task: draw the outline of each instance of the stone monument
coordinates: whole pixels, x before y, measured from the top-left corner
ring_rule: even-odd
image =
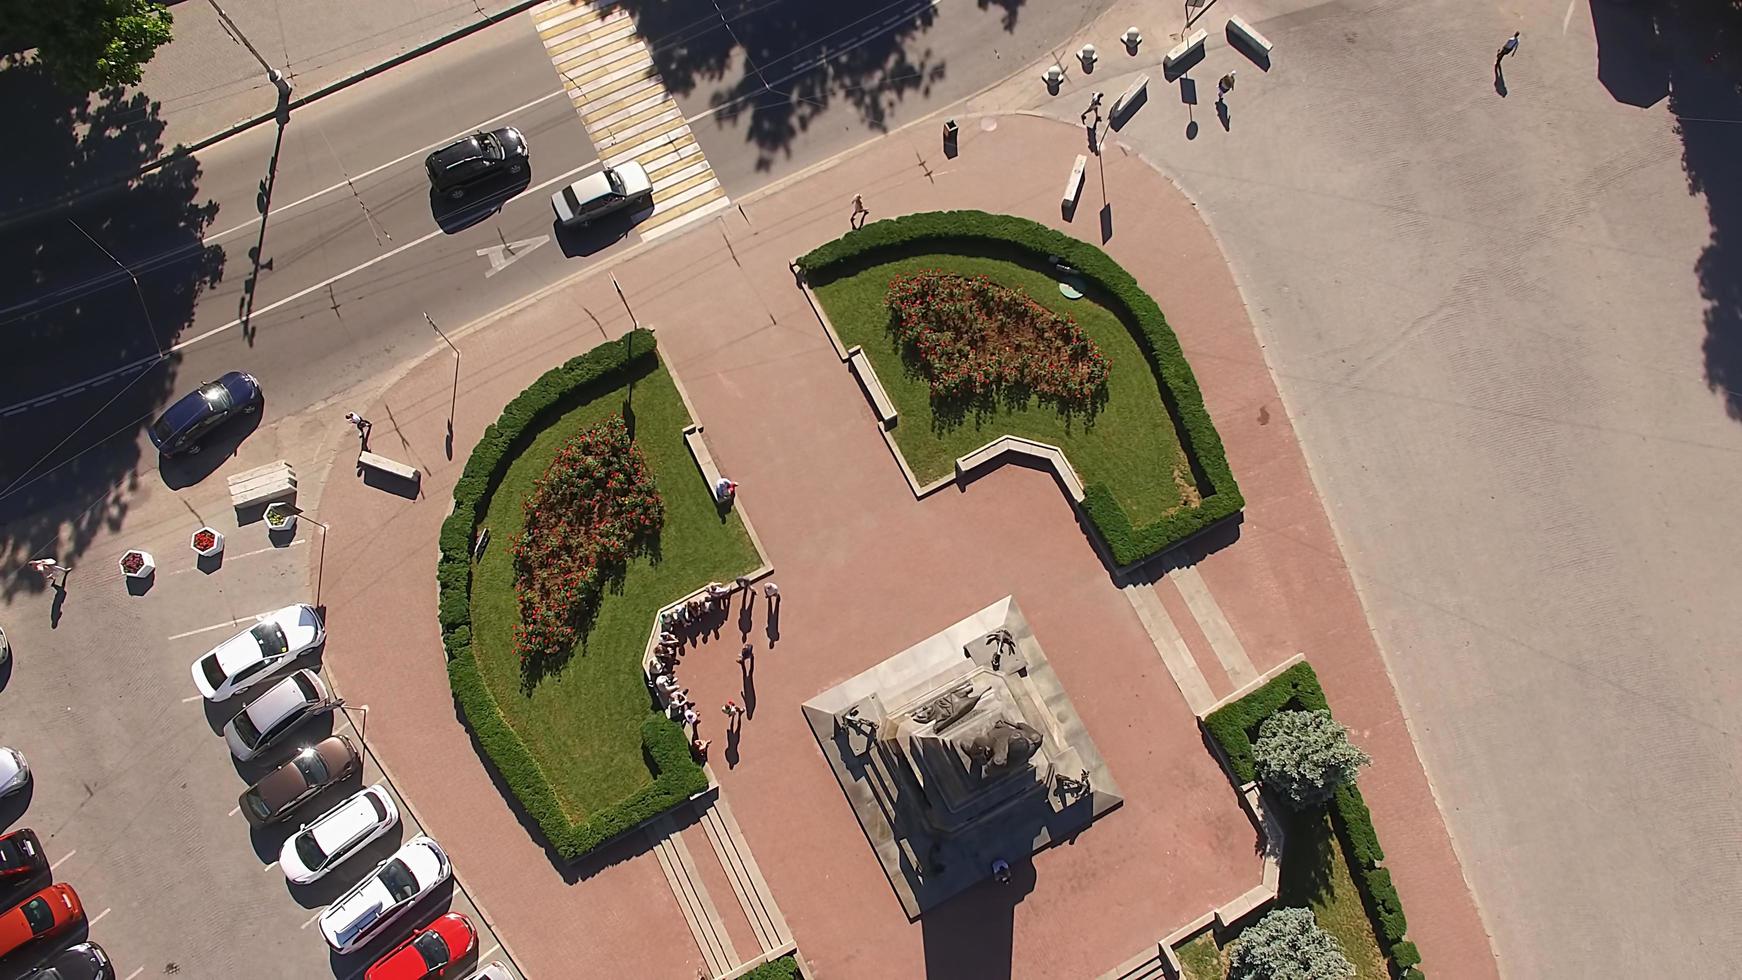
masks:
[[[986,877],[993,860],[1013,860],[1073,835],[1122,802],[1118,788],[1013,598],[1009,596],[804,703],[806,719],[910,920]]]

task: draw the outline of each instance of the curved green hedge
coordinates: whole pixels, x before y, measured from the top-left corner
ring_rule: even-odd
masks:
[[[1193,373],[1161,310],[1130,274],[1097,247],[1027,219],[976,211],[924,212],[875,222],[815,249],[797,260],[798,266],[812,279],[841,264],[863,260],[879,251],[931,243],[947,248],[950,242],[976,241],[1015,247],[1043,259],[1057,255],[1093,285],[1111,297],[1116,310],[1132,326],[1161,383],[1162,394],[1179,425],[1180,440],[1199,483],[1202,502],[1147,524],[1135,526],[1104,483],[1085,484],[1083,510],[1110,548],[1115,564],[1125,567],[1172,547],[1241,510],[1244,503]]]
[[[1393,962],[1394,974],[1406,980],[1424,980],[1420,956],[1415,944],[1406,940],[1407,921],[1389,871],[1381,867],[1384,857],[1371,816],[1357,785],[1350,784],[1339,787],[1331,804],[1333,823],[1347,848],[1353,876],[1378,935],[1380,946]],[[1327,699],[1312,667],[1303,661],[1286,670],[1250,694],[1211,713],[1201,722],[1209,735],[1220,748],[1236,781],[1241,784],[1257,780],[1256,764],[1252,754],[1252,739],[1262,722],[1279,709],[1330,710]]]
[[[615,387],[641,366],[657,359],[652,331],[637,328],[621,341],[608,343],[546,372],[505,407],[496,423],[488,426],[469,458],[454,491],[454,510],[442,526],[437,574],[439,595],[438,612],[452,689],[479,744],[527,813],[535,820],[552,847],[567,860],[577,858],[706,788],[706,773],[692,760],[682,728],[662,715],[650,712],[641,729],[643,749],[656,776],[652,784],[615,806],[603,809],[578,824],[569,820],[541,769],[518,735],[503,718],[472,654],[470,617],[471,555],[476,526],[500,477],[541,424],[571,400]]]

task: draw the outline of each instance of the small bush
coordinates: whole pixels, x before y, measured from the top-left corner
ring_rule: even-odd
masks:
[[[1242,931],[1229,948],[1230,962],[1228,980],[1353,980],[1357,972],[1334,938],[1320,927],[1310,909],[1298,907],[1276,908]]]
[[[1116,565],[1127,566],[1176,545],[1241,510],[1244,501],[1228,465],[1224,448],[1204,404],[1196,379],[1159,307],[1126,271],[1099,248],[1024,218],[973,211],[918,213],[868,224],[797,259],[797,266],[814,279],[837,267],[865,259],[880,251],[930,244],[947,251],[952,243],[993,244],[1025,251],[1040,259],[1056,257],[1074,268],[1090,287],[1111,297],[1107,305],[1127,323],[1149,359],[1164,400],[1178,426],[1181,446],[1191,464],[1202,495],[1199,505],[1177,510],[1151,523],[1135,527],[1106,486],[1096,483],[1085,484],[1084,513],[1106,543]]]
[[[1392,960],[1399,969],[1407,970],[1418,965],[1422,961],[1419,952],[1414,942],[1404,941],[1393,945],[1391,951]]]
[[[1318,806],[1329,801],[1337,788],[1354,782],[1360,768],[1370,763],[1370,758],[1348,740],[1348,730],[1333,719],[1328,710],[1319,709],[1310,711],[1284,710],[1273,713],[1261,723],[1258,738],[1253,745],[1253,754],[1261,782],[1271,791],[1280,795],[1297,810]]]
[[[789,954],[778,958],[755,968],[744,974],[739,980],[797,980],[801,975],[795,956]]]

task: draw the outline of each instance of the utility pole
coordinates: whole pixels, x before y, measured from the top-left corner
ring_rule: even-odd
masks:
[[[291,90],[289,83],[278,70],[268,63],[237,26],[216,0],[208,0],[227,32],[243,46],[259,63],[278,92],[281,105],[288,102]]]

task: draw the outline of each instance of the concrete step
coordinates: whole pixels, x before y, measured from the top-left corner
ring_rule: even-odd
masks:
[[[717,797],[712,804],[701,811],[701,821],[720,864],[726,871],[732,887],[757,939],[761,952],[765,955],[792,943],[790,930],[736,822],[723,798]]]
[[[740,961],[718,909],[712,901],[689,849],[685,845],[671,816],[667,814],[650,823],[645,831],[681,910],[703,956],[709,975],[717,977],[730,973]]]

